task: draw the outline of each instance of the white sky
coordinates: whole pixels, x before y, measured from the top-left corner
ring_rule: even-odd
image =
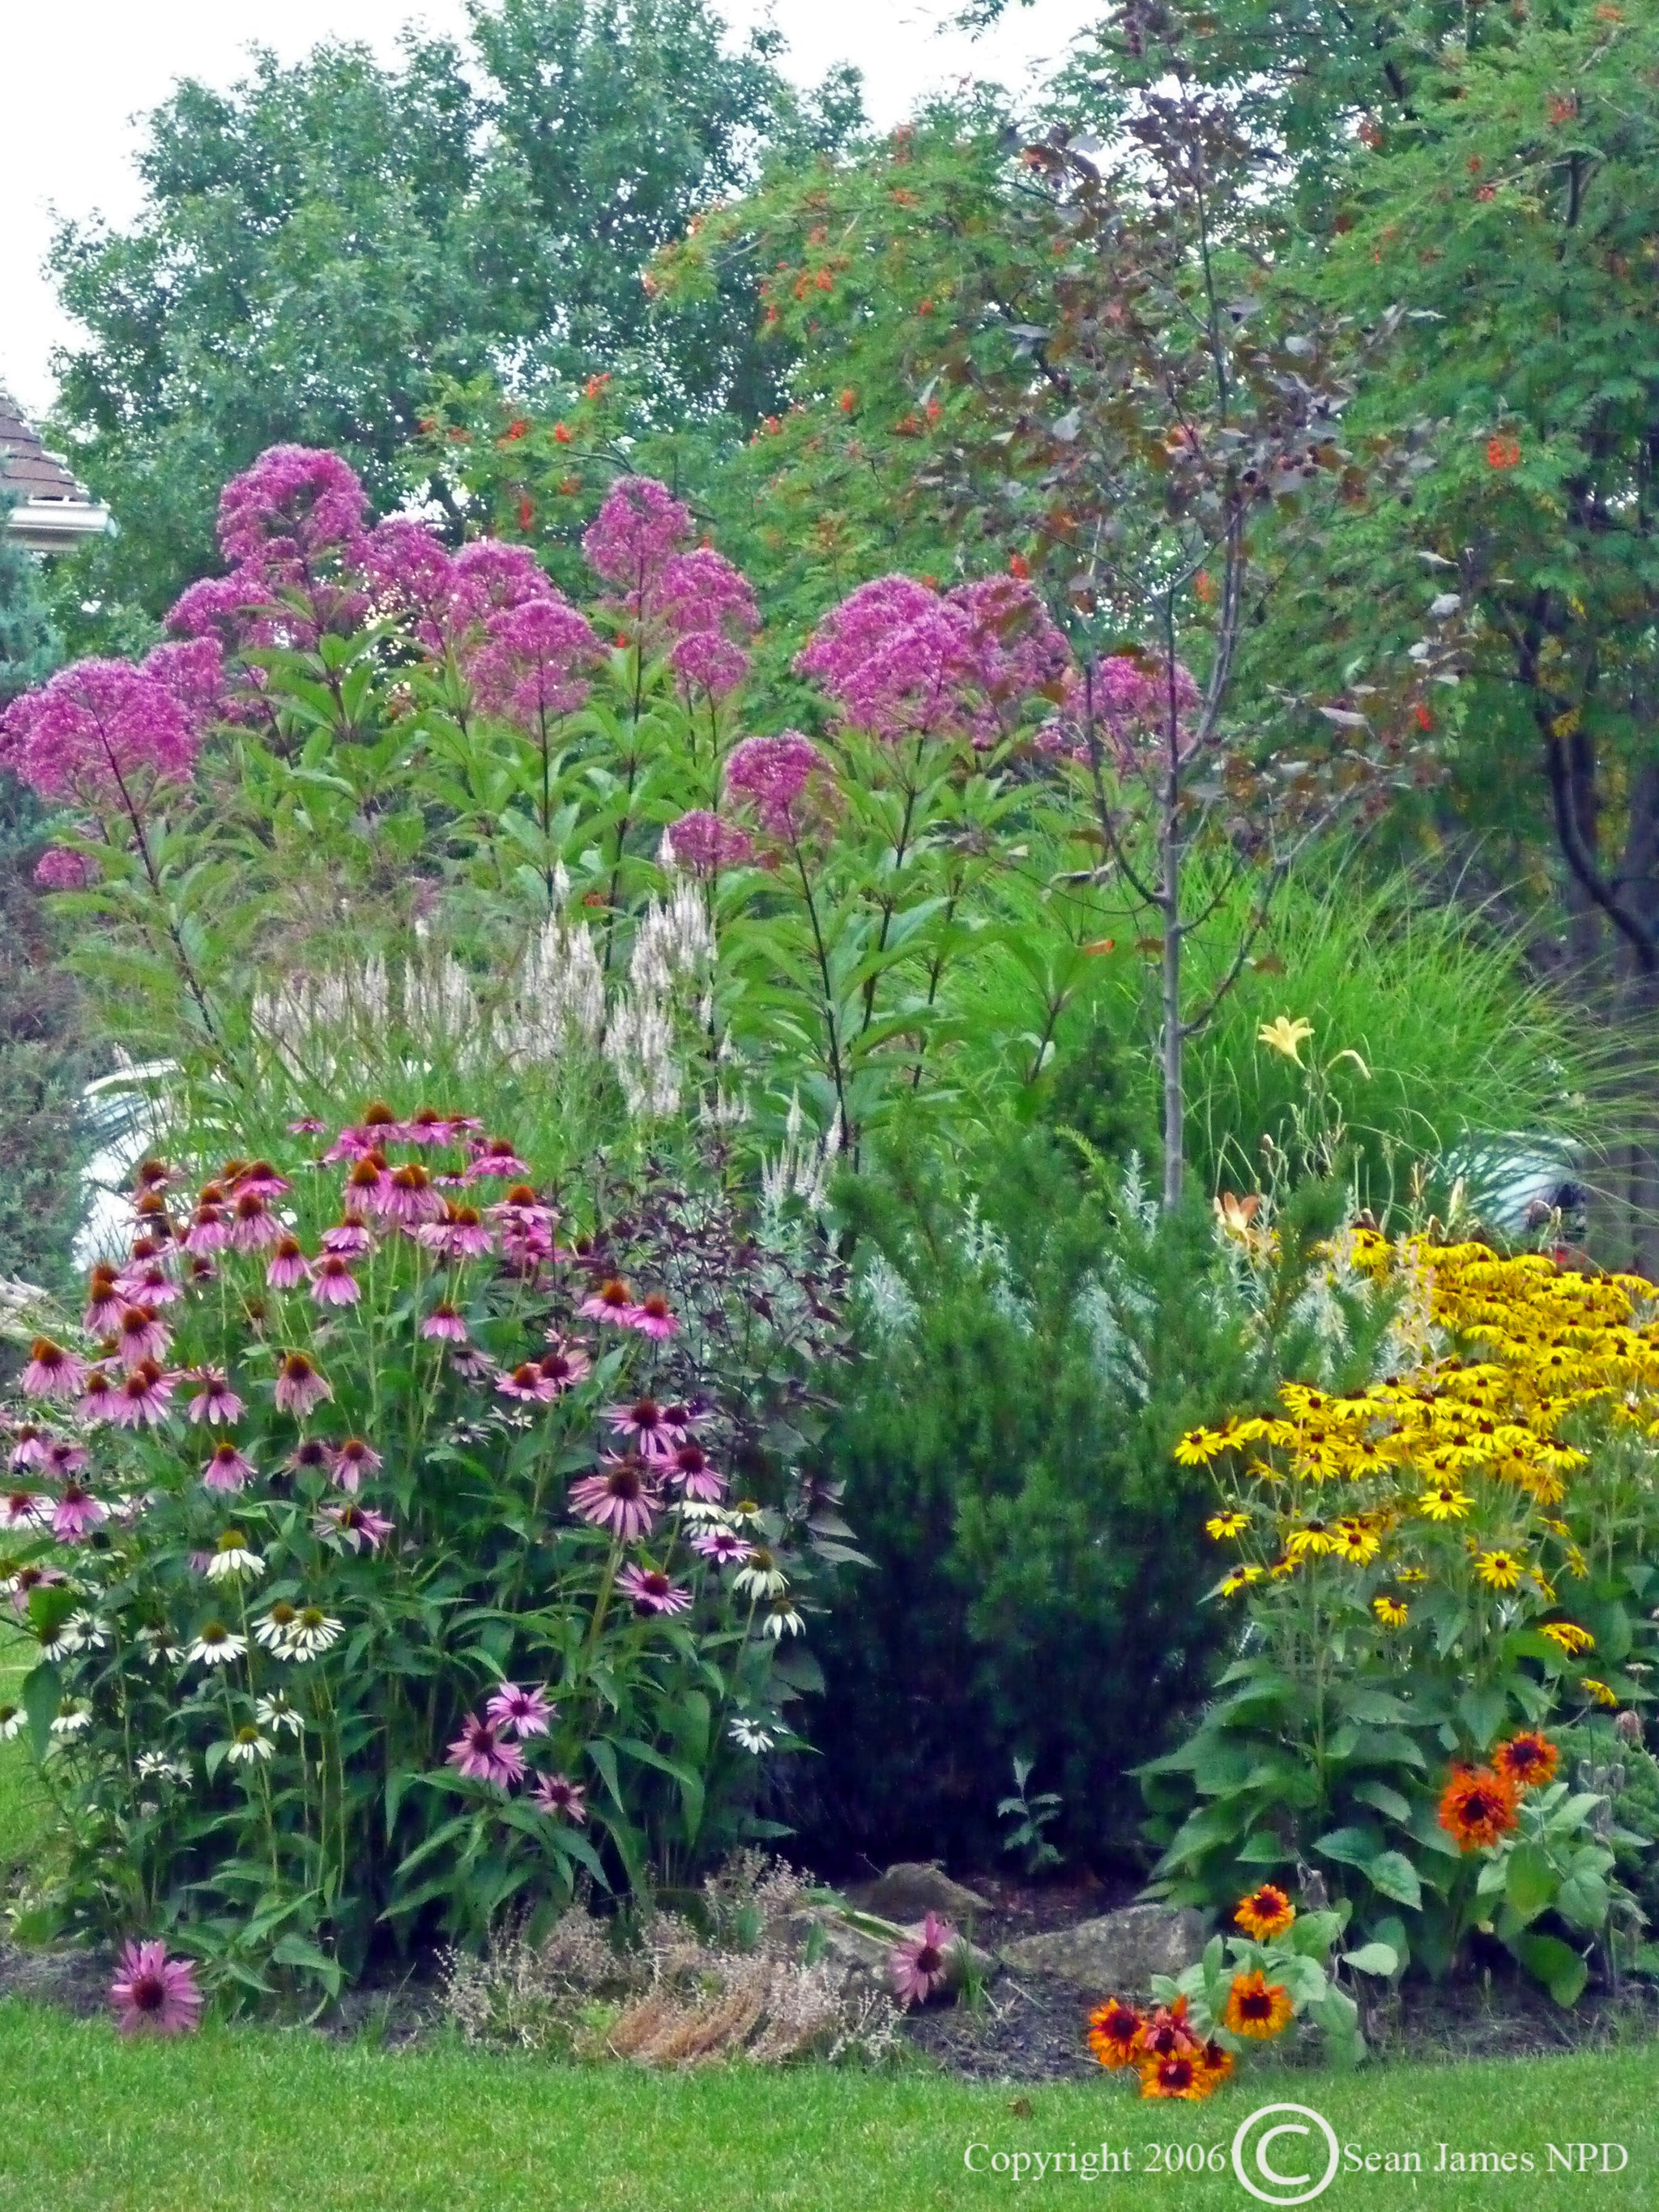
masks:
[[[326,36],[365,41],[390,60],[401,27],[412,19],[434,32],[465,33],[463,0],[69,0],[65,14],[32,0],[9,0],[4,41],[10,90],[0,117],[0,378],[29,410],[42,411],[52,398],[51,349],[74,337],[40,269],[56,213],[81,219],[100,210],[117,226],[131,218],[140,197],[131,157],[139,137],[134,124],[184,76],[227,88],[244,70],[247,46],[260,42],[292,61]],[[1037,0],[1029,9],[1012,3],[1003,24],[978,41],[941,28],[957,11],[957,0],[726,0],[720,11],[738,27],[772,18],[790,41],[785,67],[802,81],[817,81],[836,63],[850,60],[865,72],[866,108],[884,125],[901,119],[921,94],[970,75],[995,80],[1018,91],[1098,13],[1087,0]]]

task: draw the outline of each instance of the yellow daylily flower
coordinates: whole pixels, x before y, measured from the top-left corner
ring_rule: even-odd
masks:
[[[1304,1018],[1281,1015],[1270,1023],[1262,1024],[1257,1030],[1257,1042],[1279,1054],[1300,1067],[1304,1065],[1300,1058],[1300,1045],[1314,1036],[1314,1025]]]

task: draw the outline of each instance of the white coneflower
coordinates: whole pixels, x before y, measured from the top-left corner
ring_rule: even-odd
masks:
[[[243,1656],[247,1650],[246,1638],[233,1632],[221,1622],[214,1620],[207,1623],[188,1648],[186,1656],[189,1660],[210,1666],[226,1664]]]
[[[185,1657],[185,1650],[167,1628],[145,1625],[138,1630],[135,1639],[147,1665],[153,1667],[162,1662],[175,1665]]]
[[[78,1616],[72,1613],[58,1625],[52,1638],[42,1644],[42,1656],[47,1661],[57,1662],[73,1655],[84,1648],[85,1639],[76,1624]]]
[[[102,1650],[107,1646],[109,1631],[107,1623],[84,1609],[78,1609],[70,1615],[64,1627],[75,1630],[80,1637],[82,1648]]]
[[[249,1548],[245,1536],[240,1530],[228,1529],[222,1534],[205,1568],[208,1579],[234,1579],[245,1575],[256,1577],[264,1571],[264,1558]]]
[[[51,1724],[51,1734],[59,1737],[68,1737],[79,1734],[90,1727],[93,1717],[89,1705],[80,1702],[63,1709]]]
[[[757,1546],[747,1560],[733,1578],[733,1588],[739,1594],[749,1597],[770,1599],[782,1595],[788,1587],[787,1576],[779,1566],[774,1554],[765,1546]]]
[[[191,1770],[187,1760],[154,1752],[140,1753],[136,1764],[137,1773],[143,1779],[161,1779],[182,1784],[189,1781]]]
[[[21,1708],[12,1703],[0,1703],[0,1741],[10,1741],[19,1734],[25,1724],[27,1716]]]
[[[341,1621],[313,1605],[301,1609],[287,1637],[288,1649],[298,1658],[309,1658],[328,1651],[343,1632]]]
[[[235,1763],[252,1763],[269,1760],[272,1755],[274,1747],[271,1741],[255,1726],[246,1725],[240,1728],[226,1747],[225,1754],[228,1760]]]
[[[276,1693],[258,1698],[255,1707],[255,1717],[261,1726],[276,1733],[285,1729],[297,1735],[302,1733],[305,1724],[303,1717],[289,1702],[284,1692]]]
[[[805,1624],[802,1617],[786,1596],[773,1600],[763,1624],[763,1633],[780,1641],[785,1634],[798,1635],[804,1632]]]
[[[253,1636],[259,1645],[282,1657],[289,1656],[288,1649],[294,1629],[299,1619],[299,1609],[285,1601],[277,1601],[255,1625]]]
[[[714,1501],[686,1497],[683,1497],[676,1502],[675,1509],[683,1520],[702,1526],[731,1526],[730,1518],[726,1508]]]
[[[729,1722],[728,1733],[732,1740],[745,1751],[758,1755],[774,1747],[775,1737],[746,1716],[738,1715]]]

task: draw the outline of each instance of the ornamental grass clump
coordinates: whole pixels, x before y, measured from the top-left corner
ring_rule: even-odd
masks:
[[[482,1954],[455,1950],[446,1961],[442,2008],[470,2042],[586,2059],[622,2058],[643,2066],[681,2068],[726,2061],[775,2065],[808,2057],[877,2061],[890,2056],[898,2041],[901,2008],[844,1959],[811,1955],[808,1882],[787,1866],[751,1850],[737,1852],[703,1882],[690,1917],[648,1906],[627,1927],[606,1926],[578,1905],[544,1933],[520,1921],[495,1931]]]
[[[376,1102],[313,1155],[228,1161],[199,1183],[153,1159],[137,1171],[127,1249],[93,1269],[85,1313],[32,1343],[8,1429],[3,1586],[37,1652],[19,1702],[71,1832],[63,1917],[105,1933],[184,1928],[218,1973],[251,1993],[301,1979],[333,1991],[387,1936],[478,1936],[510,1899],[554,1908],[580,1881],[620,1892],[726,1850],[754,1816],[766,1755],[799,1745],[793,1702],[816,1679],[801,1644],[832,1560],[850,1557],[831,1499],[796,1468],[839,1338],[837,1263],[802,1222],[749,1215],[711,1147],[679,1179],[655,1169],[568,1206],[553,1204],[514,1146],[464,1112],[404,1113]]]
[[[1612,1898],[1583,1792],[1553,1799],[1547,1863],[1520,1849],[1510,1913],[1493,1923],[1465,1855],[1508,1846],[1522,1825],[1521,1800],[1550,1785],[1557,1753],[1543,1727],[1555,1716],[1646,1699],[1659,1525],[1653,1438],[1659,1434],[1659,1290],[1639,1277],[1583,1273],[1539,1255],[1502,1255],[1484,1243],[1407,1237],[1394,1245],[1361,1225],[1327,1251],[1328,1282],[1389,1304],[1395,1368],[1381,1380],[1340,1389],[1285,1382],[1273,1409],[1188,1433],[1176,1457],[1212,1468],[1219,1493],[1208,1534],[1235,1555],[1210,1595],[1243,1605],[1249,1626],[1218,1701],[1187,1746],[1144,1771],[1151,1800],[1187,1817],[1164,1826],[1161,1879],[1172,1895],[1212,1898],[1237,1870],[1320,1860],[1380,1931],[1443,1969],[1474,1924],[1490,1925],[1557,1992],[1583,1980],[1571,1938],[1604,1933]]]

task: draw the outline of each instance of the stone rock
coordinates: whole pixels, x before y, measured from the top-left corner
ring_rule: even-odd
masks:
[[[1204,1921],[1198,1912],[1152,1903],[1132,1905],[1068,1927],[1019,1939],[1003,1948],[1002,1961],[1012,1972],[1060,1978],[1103,1997],[1115,1994],[1130,1997],[1148,1996],[1153,1975],[1177,1976],[1200,1956],[1205,1938]]]
[[[859,1909],[902,1924],[920,1921],[930,1911],[961,1928],[969,1918],[992,1910],[990,1902],[978,1893],[952,1880],[936,1865],[926,1863],[899,1863],[890,1866],[882,1876],[852,1893]]]

